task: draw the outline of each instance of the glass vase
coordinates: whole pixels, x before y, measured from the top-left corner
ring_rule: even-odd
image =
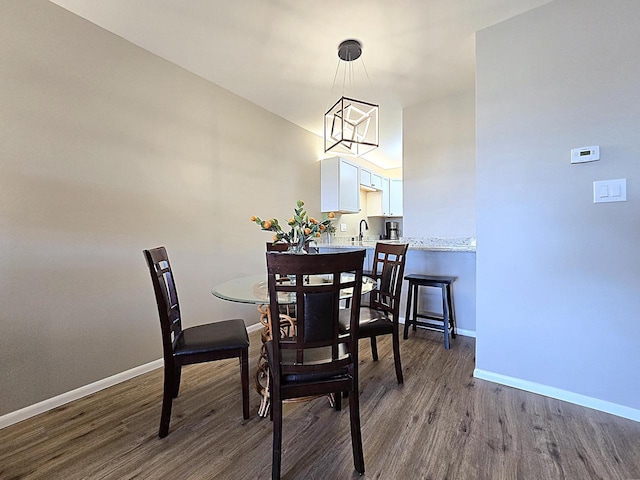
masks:
[[[287,251],[290,253],[299,254],[306,254],[307,252],[305,248],[307,239],[303,236],[301,236],[297,238],[295,242],[290,243]]]

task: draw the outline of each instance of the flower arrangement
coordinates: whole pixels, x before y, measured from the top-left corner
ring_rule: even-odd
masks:
[[[336,215],[332,212],[324,215],[321,221],[309,216],[304,209],[304,201],[298,200],[294,212],[294,216],[289,219],[287,225],[292,229],[286,234],[281,227],[277,219],[273,218],[265,220],[255,216],[251,216],[251,221],[259,225],[263,230],[275,232],[273,236],[274,243],[279,242],[289,244],[289,251],[302,252],[307,244],[312,241],[316,241],[323,233],[331,233],[335,232],[335,228],[332,224],[332,220]]]

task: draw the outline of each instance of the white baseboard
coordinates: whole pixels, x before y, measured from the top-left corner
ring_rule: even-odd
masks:
[[[258,322],[258,323],[250,325],[251,326],[246,327],[249,334],[255,331],[260,330],[264,327],[263,326],[262,324]]]
[[[163,366],[163,360],[159,359],[117,374],[81,387],[10,413],[0,416],[0,429],[4,428],[37,415],[97,392],[104,389],[148,372]]]
[[[92,383],[43,401],[10,413],[0,416],[0,429],[4,428],[73,401],[77,400],[89,395],[163,366],[163,360],[159,359]],[[248,333],[259,330],[264,326],[259,323],[248,326],[247,329]]]
[[[477,378],[500,384],[564,401],[632,420],[640,423],[640,410],[587,396],[545,385],[480,369],[475,368],[473,376]]]

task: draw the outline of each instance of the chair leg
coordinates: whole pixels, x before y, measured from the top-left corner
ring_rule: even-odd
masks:
[[[279,480],[281,475],[281,462],[282,440],[283,407],[279,392],[274,391],[275,395],[272,397],[271,410],[273,417],[273,441],[272,464],[272,480]]]
[[[174,374],[174,388],[173,395],[172,393],[173,398],[177,398],[179,393],[180,384],[181,378],[181,366],[178,366]]]
[[[164,372],[164,378],[163,397],[161,418],[159,432],[159,437],[163,438],[167,436],[169,432],[170,420],[172,407],[172,403],[174,392],[177,390],[174,384],[176,376],[174,371],[165,367]]]
[[[402,370],[400,353],[399,334],[399,329],[396,323],[392,336],[392,342],[394,358],[395,367],[397,379],[398,384],[403,384],[403,375]]]
[[[333,399],[336,411],[341,411],[342,407],[342,398],[343,392],[335,392],[333,395]]]
[[[248,347],[241,351],[240,360],[241,373],[242,393],[243,417],[245,420],[249,418],[249,379],[248,356],[249,358]]]
[[[356,384],[354,391],[353,391],[349,400],[350,414],[351,437],[354,465],[356,471],[362,475],[365,471],[360,419],[359,402],[359,393]]]
[[[375,336],[373,336],[370,338],[371,346],[372,357],[374,361],[378,361],[377,341]]]

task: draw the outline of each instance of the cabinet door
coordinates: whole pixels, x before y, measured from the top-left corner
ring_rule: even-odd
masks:
[[[383,216],[388,216],[390,213],[390,180],[385,177],[381,177],[381,186],[382,208],[381,208]]]
[[[382,178],[381,176],[366,169],[360,166],[360,184],[368,189],[381,190],[382,186]]]
[[[371,183],[371,179],[372,173],[368,170],[361,167],[360,170],[360,181],[359,179],[360,185],[362,185],[368,187],[370,187]]]
[[[339,211],[344,212],[360,212],[360,192],[358,180],[359,167],[346,161],[341,158],[340,167],[339,192]]]
[[[382,178],[379,174],[372,173],[371,176],[371,187],[376,189],[377,190],[381,190],[382,188]]]
[[[360,202],[358,178],[359,176],[359,167],[339,157],[321,160],[321,212],[327,212],[358,213],[360,210]]]
[[[403,216],[403,200],[402,179],[390,179],[389,194],[389,216]]]

